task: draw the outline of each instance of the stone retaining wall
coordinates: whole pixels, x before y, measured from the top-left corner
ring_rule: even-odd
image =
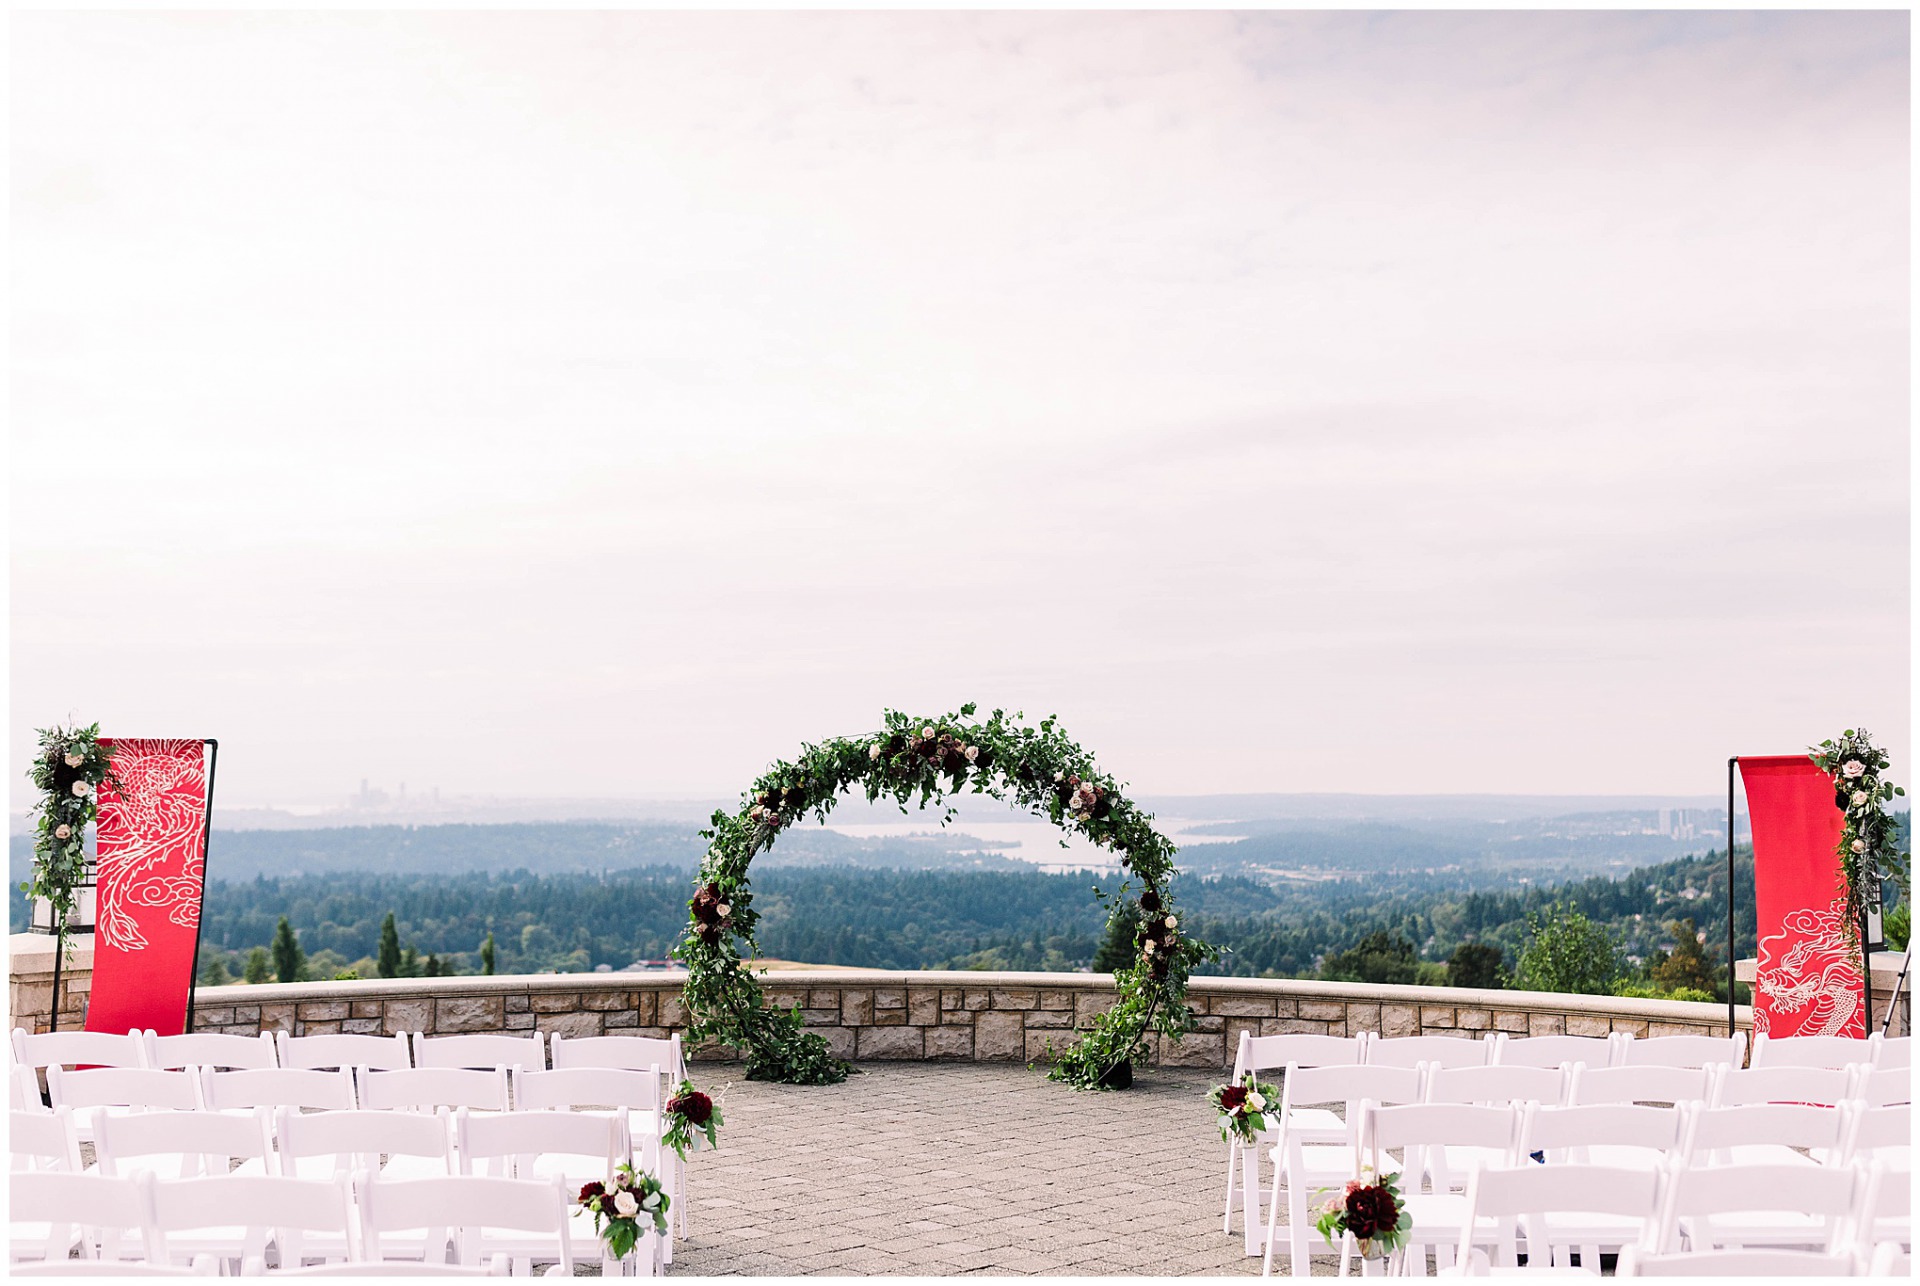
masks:
[[[195,1029],[248,1033],[279,1028],[295,1034],[422,1031],[429,1034],[541,1030],[575,1036],[631,1034],[665,1036],[686,1026],[679,971],[350,981],[210,988],[198,993]],[[1486,1033],[1606,1035],[1726,1034],[1726,1008],[1709,1004],[1536,993],[1273,980],[1198,978],[1190,987],[1200,1029],[1178,1043],[1154,1039],[1154,1058],[1171,1066],[1230,1066],[1241,1030],[1260,1035],[1287,1033],[1482,1036]],[[799,1009],[839,1056],[861,1060],[1043,1061],[1115,1000],[1110,975],[1086,974],[810,970],[774,972],[764,980],[771,1003]],[[1750,1026],[1750,1010],[1737,1010],[1741,1027]],[[712,1048],[699,1055],[720,1058],[727,1051]]]

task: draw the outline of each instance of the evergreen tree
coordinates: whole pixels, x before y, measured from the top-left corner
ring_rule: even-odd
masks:
[[[422,972],[423,977],[432,978],[441,976],[442,971],[440,962],[436,955],[430,953],[425,960]]]
[[[1482,989],[1498,989],[1505,986],[1504,954],[1497,946],[1470,942],[1459,945],[1448,962],[1446,986]]]
[[[494,934],[490,929],[480,947],[481,971],[483,975],[493,975],[495,971],[496,950]]]
[[[421,975],[421,963],[417,950],[414,946],[410,945],[402,953],[399,972],[400,976],[409,977],[417,977]]]
[[[400,975],[401,961],[401,950],[398,937],[395,914],[389,909],[381,925],[377,962],[378,977],[393,978]]]
[[[275,972],[278,982],[289,983],[301,980],[305,970],[305,956],[288,918],[284,915],[279,918],[273,942],[272,951]]]
[[[1324,979],[1387,985],[1412,985],[1418,982],[1418,962],[1413,944],[1401,935],[1377,930],[1346,951],[1329,955],[1323,964],[1322,975]]]
[[[1138,925],[1130,907],[1123,905],[1109,921],[1106,937],[1093,957],[1092,967],[1095,972],[1112,972],[1129,967],[1134,963]]]
[[[202,986],[222,986],[231,982],[231,976],[224,959],[219,955],[212,955],[202,969],[197,982]]]
[[[1714,968],[1706,957],[1695,922],[1691,918],[1672,922],[1668,926],[1675,936],[1676,944],[1673,950],[1655,961],[1649,972],[1650,980],[1662,990],[1672,992],[1685,988],[1713,995],[1715,989]]]
[[[256,946],[250,951],[245,964],[244,979],[248,984],[262,984],[272,980],[272,966],[268,951],[263,947]]]

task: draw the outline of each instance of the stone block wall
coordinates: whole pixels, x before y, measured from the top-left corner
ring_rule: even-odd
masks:
[[[50,1030],[53,1006],[55,938],[49,935],[19,934],[9,936],[10,1025],[38,1033]],[[89,934],[69,937],[69,956],[60,968],[60,1030],[76,1030],[82,1027],[92,974],[93,936]]]
[[[679,972],[376,980],[222,987],[198,993],[195,1029],[248,1033],[279,1028],[293,1034],[506,1031],[538,1030],[576,1036],[633,1034],[662,1037],[686,1027]],[[1154,1061],[1173,1066],[1229,1067],[1241,1032],[1406,1035],[1435,1033],[1476,1039],[1488,1033],[1606,1035],[1726,1034],[1726,1009],[1716,1005],[1552,994],[1271,980],[1195,978],[1190,995],[1200,1021],[1196,1031],[1177,1043],[1153,1037]],[[1109,975],[1079,974],[811,970],[773,972],[763,980],[771,1004],[797,1009],[840,1057],[857,1060],[1046,1061],[1049,1051],[1069,1043],[1116,999]],[[707,1049],[696,1057],[726,1057],[723,1049]],[[1749,1010],[1737,1012],[1741,1027],[1750,1025]]]

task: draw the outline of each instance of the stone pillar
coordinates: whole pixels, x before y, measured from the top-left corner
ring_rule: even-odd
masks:
[[[9,942],[10,1005],[13,1025],[37,1034],[51,1029],[56,937],[42,934],[13,934]],[[70,935],[68,957],[60,968],[60,1030],[79,1030],[84,1022],[93,964],[93,935]]]

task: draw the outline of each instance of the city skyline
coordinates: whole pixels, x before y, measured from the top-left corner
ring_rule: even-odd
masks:
[[[1901,13],[206,14],[25,12],[14,16],[11,807],[25,807],[33,727],[74,718],[123,735],[218,736],[223,799],[344,798],[364,777],[477,795],[727,797],[806,741],[874,728],[885,706],[928,716],[972,701],[1060,721],[1140,796],[1255,792],[1715,794],[1730,754],[1790,754],[1865,721],[1909,782],[1908,15]]]

